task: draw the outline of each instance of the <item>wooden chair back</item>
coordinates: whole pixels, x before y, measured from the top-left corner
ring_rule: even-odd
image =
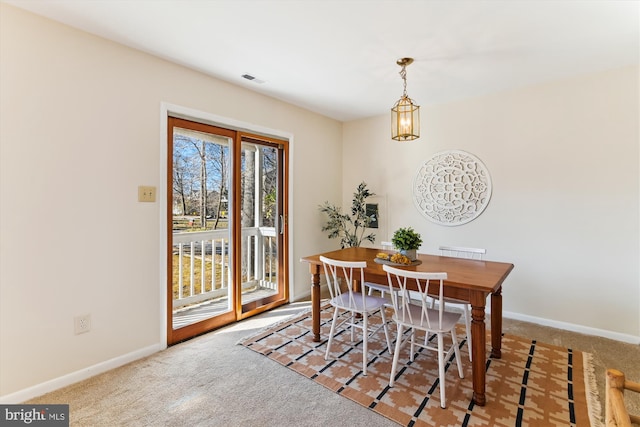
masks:
[[[628,390],[640,393],[640,383],[629,381],[625,379],[624,373],[615,369],[607,369],[606,374],[606,405],[605,407],[606,427],[631,427],[632,423],[640,425],[640,416],[629,414],[625,406],[624,397],[624,390]]]

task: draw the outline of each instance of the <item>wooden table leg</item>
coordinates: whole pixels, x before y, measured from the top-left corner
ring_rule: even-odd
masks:
[[[501,288],[496,291],[497,292],[491,294],[491,340],[492,344],[491,357],[501,359],[502,324],[502,301]]]
[[[480,406],[484,406],[486,402],[485,389],[486,377],[485,379],[486,347],[486,335],[485,316],[486,294],[482,292],[477,292],[471,291],[470,300],[472,308],[472,323],[471,327],[472,339],[472,365],[473,387],[473,401]]]
[[[312,318],[312,322],[313,342],[320,342],[320,302],[321,298],[319,266],[310,265],[311,279],[312,281],[311,286]]]

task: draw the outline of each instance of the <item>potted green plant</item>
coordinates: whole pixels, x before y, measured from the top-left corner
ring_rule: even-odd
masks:
[[[330,239],[340,237],[341,248],[352,247],[358,247],[365,240],[375,243],[375,234],[371,233],[364,235],[368,227],[376,219],[374,215],[367,215],[366,208],[366,202],[367,198],[376,195],[367,189],[367,184],[363,181],[357,188],[353,196],[351,210],[351,214],[343,214],[340,208],[325,201],[324,204],[319,206],[320,211],[326,214],[328,218],[327,223],[322,227],[322,231],[329,231],[328,236]]]
[[[400,228],[394,232],[391,241],[395,249],[396,249],[402,254],[413,260],[417,259],[416,253],[422,242],[421,236],[411,226],[406,228]]]

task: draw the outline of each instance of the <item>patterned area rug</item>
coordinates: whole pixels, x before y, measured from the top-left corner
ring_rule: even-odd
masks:
[[[367,377],[362,375],[361,342],[350,343],[350,333],[339,334],[332,346],[332,357],[326,362],[324,356],[332,312],[331,306],[322,308],[321,335],[325,340],[316,344],[312,339],[310,312],[303,313],[242,340],[239,344],[266,356],[339,394],[356,402],[402,425],[415,426],[602,426],[600,407],[590,354],[540,343],[515,336],[503,336],[502,359],[488,359],[486,378],[487,404],[483,407],[472,404],[472,375],[466,344],[461,349],[465,378],[458,378],[455,361],[447,363],[446,384],[447,409],[440,408],[437,358],[434,352],[418,352],[413,363],[408,364],[409,346],[403,347],[399,363],[399,374],[393,388],[388,387],[392,357],[386,350],[386,342],[382,331],[369,342],[369,363]]]

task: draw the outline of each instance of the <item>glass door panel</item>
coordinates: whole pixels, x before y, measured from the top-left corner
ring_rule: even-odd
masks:
[[[246,312],[258,309],[276,301],[284,299],[284,288],[279,276],[279,269],[281,265],[281,250],[283,231],[282,192],[282,148],[277,144],[244,137],[241,143],[241,189],[240,198],[242,231],[241,236],[241,274],[242,288],[241,297],[242,311]]]
[[[233,135],[226,130],[172,118],[170,124],[173,158],[172,162],[171,247],[170,279],[171,283],[171,305],[169,309],[171,321],[170,336],[185,337],[200,333],[217,323],[214,319],[234,316],[232,276],[233,259],[230,255],[231,239],[229,191],[231,187],[229,170]]]

